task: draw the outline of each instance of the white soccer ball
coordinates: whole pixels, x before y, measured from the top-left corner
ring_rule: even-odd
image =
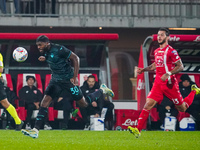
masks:
[[[18,62],[23,62],[27,59],[28,55],[28,53],[26,49],[22,47],[17,47],[13,52],[13,56],[14,60],[16,60]]]

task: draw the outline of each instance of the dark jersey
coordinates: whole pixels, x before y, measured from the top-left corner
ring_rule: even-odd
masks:
[[[69,58],[71,54],[71,51],[65,47],[61,45],[51,43],[51,46],[49,51],[45,52],[45,56],[46,60],[49,65],[52,72],[52,79],[59,81],[60,80],[68,80],[72,78],[74,74],[74,72],[71,66],[71,62],[70,62]]]
[[[19,92],[19,94],[20,100],[25,101],[27,103],[41,102],[43,94],[42,96],[42,94],[40,90],[39,90],[34,86],[33,85],[32,90],[29,86],[25,86],[21,88]]]
[[[95,82],[94,86],[91,88],[89,88],[89,86],[87,82],[88,81],[84,81],[83,86],[80,87],[81,90],[84,96],[85,97],[86,97],[90,94],[93,93],[99,89],[100,87],[98,83],[99,82]]]

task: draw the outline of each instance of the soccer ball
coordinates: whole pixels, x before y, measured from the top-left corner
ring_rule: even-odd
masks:
[[[22,47],[17,47],[13,52],[13,56],[14,60],[16,60],[18,62],[23,62],[27,59],[28,55],[28,53],[26,49]]]

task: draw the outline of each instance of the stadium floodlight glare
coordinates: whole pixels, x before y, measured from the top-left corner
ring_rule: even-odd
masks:
[[[169,28],[169,30],[196,30],[196,28]]]

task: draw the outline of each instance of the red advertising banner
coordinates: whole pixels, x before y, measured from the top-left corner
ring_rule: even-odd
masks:
[[[129,126],[136,127],[138,123],[138,119],[139,117],[140,111],[136,110],[122,109],[118,109],[116,110],[115,111],[116,119],[115,130],[120,130],[129,128],[127,127]]]
[[[127,130],[128,126],[135,127],[137,127],[138,123],[138,119],[141,112],[140,110],[123,109],[116,109],[115,111],[116,121],[115,126],[115,130]],[[143,127],[143,129],[146,129],[146,122]]]
[[[137,96],[138,106],[138,110],[142,110],[146,101],[145,86],[144,82],[145,83],[144,79],[145,81],[144,77],[144,73],[143,73],[137,76]],[[143,54],[142,47],[141,45],[139,60],[138,65],[139,68],[144,68],[143,58]]]
[[[193,42],[191,41],[198,42],[200,41],[200,35],[177,35],[171,34],[170,37],[169,41],[187,41],[188,42],[190,41]],[[152,35],[153,37],[153,41],[157,41],[157,34]]]

